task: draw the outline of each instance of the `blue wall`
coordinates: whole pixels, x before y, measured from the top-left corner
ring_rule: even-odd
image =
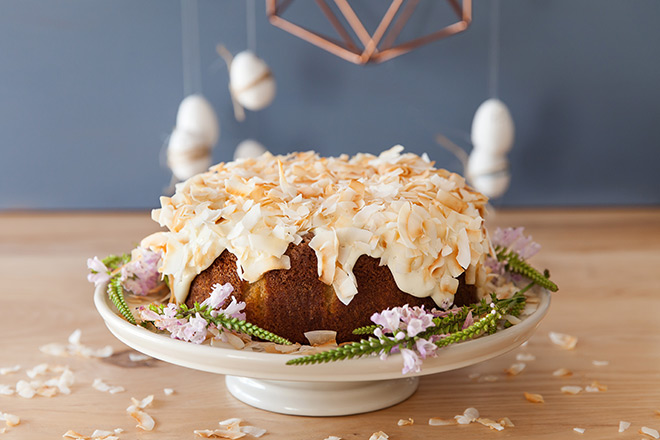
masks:
[[[169,181],[169,171],[158,161],[162,146],[175,121],[177,107],[183,96],[180,0],[0,0],[0,209],[152,208]],[[660,3],[656,0],[559,0],[549,1],[501,0],[501,60],[499,95],[509,106],[517,127],[516,143],[510,157],[513,175],[511,190],[495,204],[508,206],[660,204],[660,18]],[[253,136],[275,153],[312,148],[325,155],[363,151],[378,152],[399,142],[416,153],[426,152],[442,166],[459,172],[459,162],[433,142],[440,131],[465,146],[474,110],[488,97],[488,52],[491,1],[474,0],[474,21],[468,31],[380,65],[355,66],[322,51],[268,24],[260,1],[257,8],[257,53],[269,62],[278,81],[278,95],[272,106],[239,124],[233,119],[225,67],[215,53],[215,45],[221,41],[234,53],[246,48],[245,3],[237,0],[199,0],[202,90],[217,110],[221,125],[221,139],[213,154],[216,161],[229,160],[238,141]],[[422,0],[423,14],[411,21],[410,31],[431,30],[445,2]],[[313,25],[324,23],[312,2],[295,1],[290,13]],[[375,9],[367,2],[367,15]]]

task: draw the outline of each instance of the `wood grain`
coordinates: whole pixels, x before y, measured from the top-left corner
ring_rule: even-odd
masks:
[[[25,370],[41,363],[69,365],[77,379],[70,395],[25,399],[15,396],[0,396],[0,411],[19,415],[23,422],[0,436],[9,439],[60,438],[69,428],[88,435],[95,429],[124,428],[121,439],[193,439],[193,429],[215,428],[218,421],[234,416],[268,430],[267,439],[324,439],[332,434],[347,439],[366,439],[380,429],[395,439],[523,438],[560,439],[578,436],[573,427],[586,428],[583,438],[640,438],[640,426],[660,428],[660,381],[660,209],[584,210],[501,211],[488,221],[495,225],[523,225],[544,248],[533,261],[536,266],[549,268],[560,289],[554,296],[550,312],[527,346],[493,360],[456,371],[424,377],[416,394],[404,403],[381,411],[348,417],[316,418],[285,416],[250,408],[232,398],[225,389],[223,377],[178,367],[154,360],[135,363],[127,358],[128,349],[110,335],[92,304],[92,286],[86,282],[86,258],[125,251],[157,228],[146,213],[96,213],[0,214],[0,270],[2,305],[0,309],[0,367],[21,364],[22,371],[0,377],[0,384],[14,385],[19,379],[26,379]],[[63,342],[75,328],[83,329],[83,343],[95,347],[111,344],[117,355],[104,361],[75,358],[56,358],[40,353],[39,346],[52,342]],[[468,426],[428,426],[429,417],[451,418],[472,405],[486,418],[509,417],[517,426],[498,433],[476,423]],[[154,433],[139,432],[125,412],[132,396],[139,398],[155,393],[156,403],[149,411],[158,422]],[[579,336],[578,348],[569,352],[551,345],[547,335],[552,330]],[[607,392],[566,395],[560,392],[561,385],[589,385],[594,379],[608,386]],[[537,356],[519,376],[507,377],[503,371],[523,352]],[[123,385],[128,391],[112,395],[94,390],[90,385],[97,376],[112,385]],[[545,398],[545,404],[531,404],[524,399],[523,392],[541,393]],[[554,378],[551,373],[562,366],[575,372],[571,378]],[[627,433],[617,433],[620,419],[633,423]],[[397,427],[397,420],[412,417],[416,423],[411,426]],[[609,360],[609,366],[593,366],[592,360]],[[162,390],[168,386],[177,390],[173,396],[165,396]],[[495,382],[484,381],[485,376],[494,376]]]

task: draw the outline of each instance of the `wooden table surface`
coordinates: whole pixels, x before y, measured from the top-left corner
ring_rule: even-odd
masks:
[[[324,439],[332,434],[345,439],[368,439],[374,431],[384,431],[392,439],[541,438],[630,439],[651,438],[638,433],[642,425],[660,430],[660,300],[660,209],[602,210],[604,209],[499,211],[490,221],[491,225],[524,226],[544,248],[532,263],[549,269],[561,290],[553,296],[552,308],[527,346],[490,361],[455,371],[423,377],[418,391],[408,400],[388,409],[356,416],[323,418],[286,416],[255,409],[235,400],[226,390],[223,377],[154,361],[133,363],[128,358],[129,349],[112,336],[93,307],[92,286],[86,280],[86,257],[127,251],[158,226],[145,213],[0,213],[0,290],[2,297],[0,328],[0,368],[21,365],[19,372],[0,376],[0,383],[14,387],[17,381],[27,379],[26,370],[38,364],[68,365],[76,376],[71,395],[27,398],[0,395],[0,411],[21,416],[21,423],[0,436],[6,440],[59,438],[70,429],[89,435],[96,429],[124,428],[121,439],[194,439],[193,429],[214,429],[219,421],[235,416],[269,431],[263,439]],[[97,348],[110,343],[116,354],[105,360],[49,356],[40,352],[38,347],[51,342],[65,343],[69,333],[82,328],[82,344]],[[476,423],[466,426],[428,426],[429,417],[452,418],[469,407],[476,407],[485,418],[509,417],[516,426],[498,433]],[[157,420],[154,432],[140,432],[125,411],[132,397],[140,398],[154,393],[155,405],[147,411]],[[578,336],[577,349],[568,352],[552,345],[548,337],[550,330]],[[589,385],[595,379],[609,388],[605,392],[568,395],[560,393],[562,385]],[[507,377],[504,372],[521,352],[537,356],[519,376]],[[113,395],[91,388],[95,377],[127,390]],[[523,392],[541,393],[546,403],[536,405],[525,400]],[[555,378],[551,373],[562,366],[573,371],[573,377]],[[618,433],[619,420],[632,422],[631,428],[623,434]],[[413,426],[396,426],[399,419],[414,418]],[[167,387],[175,389],[174,395],[165,396],[162,390]],[[610,361],[608,366],[595,366],[592,361]],[[586,428],[583,436],[573,431],[575,427]]]

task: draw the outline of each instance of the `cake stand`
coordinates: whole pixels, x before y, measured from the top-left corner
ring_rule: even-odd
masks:
[[[306,416],[334,416],[364,413],[388,407],[404,401],[416,391],[420,376],[458,369],[490,359],[510,351],[529,339],[548,310],[550,303],[550,292],[542,291],[537,309],[518,324],[493,334],[439,349],[437,357],[425,359],[421,373],[402,375],[402,355],[393,355],[384,361],[375,356],[324,364],[297,366],[289,366],[285,363],[297,355],[262,353],[194,344],[174,339],[131,324],[121,318],[106,294],[106,285],[99,285],[95,291],[94,299],[95,305],[111,333],[128,346],[149,356],[180,366],[225,375],[227,388],[234,397],[251,406],[278,413]]]

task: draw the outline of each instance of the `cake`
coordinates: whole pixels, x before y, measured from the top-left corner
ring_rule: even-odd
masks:
[[[321,158],[314,152],[293,153],[283,156],[265,155],[216,165],[209,170],[177,185],[175,195],[161,198],[161,208],[153,211],[152,218],[168,230],[149,235],[142,242],[142,246],[162,253],[161,273],[168,278],[173,303],[201,303],[210,293],[214,284],[231,283],[237,300],[246,302],[245,312],[248,321],[296,342],[306,343],[304,332],[316,330],[335,330],[338,342],[353,340],[352,329],[369,324],[372,313],[405,304],[445,309],[454,304],[461,306],[481,298],[486,276],[484,260],[490,249],[483,219],[487,198],[469,187],[461,176],[433,166],[427,157],[403,152],[403,147],[397,146],[378,155],[358,154],[352,157]]]

